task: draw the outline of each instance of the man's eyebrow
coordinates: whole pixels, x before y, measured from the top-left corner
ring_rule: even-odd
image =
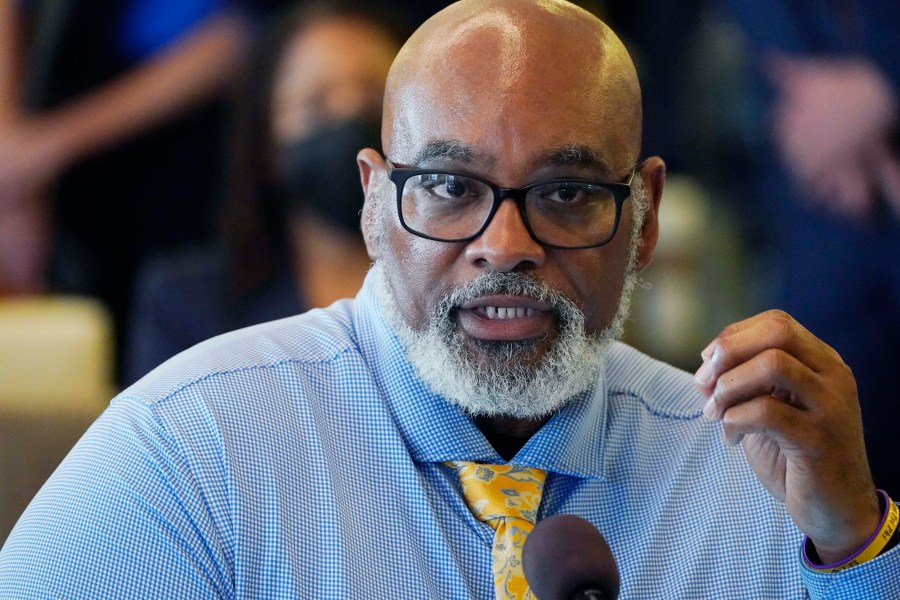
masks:
[[[600,177],[610,177],[616,172],[609,161],[587,145],[571,144],[545,150],[533,161],[535,169],[548,166],[571,166],[589,169]],[[442,162],[456,162],[476,164],[481,168],[489,167],[495,161],[492,157],[486,156],[461,140],[455,139],[433,140],[425,144],[415,155],[413,165],[418,167],[427,166]]]
[[[543,151],[535,162],[541,165],[586,167],[597,171],[599,175],[608,176],[613,174],[614,170],[608,161],[588,146],[573,144]]]
[[[414,165],[421,166],[438,160],[445,161],[451,161],[472,162],[479,158],[478,154],[468,145],[459,140],[437,140],[426,143],[416,154],[414,160]]]

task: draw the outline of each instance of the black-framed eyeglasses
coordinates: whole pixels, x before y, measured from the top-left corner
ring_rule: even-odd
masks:
[[[555,179],[534,183],[522,188],[503,188],[483,178],[456,172],[396,166],[388,160],[388,175],[397,188],[397,209],[402,226],[410,233],[431,240],[447,242],[467,242],[480,236],[488,226],[503,200],[509,198],[515,200],[527,230],[534,240],[548,247],[564,249],[582,249],[600,246],[609,242],[614,237],[620,222],[623,202],[630,196],[635,170],[631,172],[626,182],[602,182],[575,178]]]

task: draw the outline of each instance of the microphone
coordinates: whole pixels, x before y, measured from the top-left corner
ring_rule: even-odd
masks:
[[[620,586],[619,575],[615,560],[609,547],[602,535],[591,523],[574,515],[554,515],[538,522],[525,541],[522,560],[525,577],[534,594],[541,600],[616,600]]]

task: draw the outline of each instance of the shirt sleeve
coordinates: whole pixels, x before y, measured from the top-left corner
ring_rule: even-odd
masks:
[[[812,570],[804,564],[801,568],[801,575],[812,600],[835,600],[849,598],[900,598],[900,545],[875,558],[862,564],[837,573],[820,573]],[[804,562],[798,553],[798,561]]]
[[[0,552],[0,598],[107,598],[170,597],[174,589],[183,598],[233,598],[228,545],[223,541],[210,498],[211,483],[203,487],[192,474],[191,463],[158,418],[153,406],[119,397],[92,426],[29,505]]]

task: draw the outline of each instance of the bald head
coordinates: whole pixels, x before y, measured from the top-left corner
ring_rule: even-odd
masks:
[[[639,155],[641,128],[640,90],[631,58],[615,34],[593,15],[567,2],[548,0],[461,0],[432,17],[410,38],[394,62],[387,83],[383,137],[386,155],[398,162],[414,162],[429,158],[423,145],[438,143],[436,151],[455,152],[477,146],[482,156],[475,157],[486,164],[501,158],[501,154],[535,149],[525,140],[539,134],[550,146],[595,146],[584,132],[596,133],[600,159],[608,163],[610,171],[619,171],[618,165],[632,166]],[[495,143],[481,144],[478,135],[491,137]]]

